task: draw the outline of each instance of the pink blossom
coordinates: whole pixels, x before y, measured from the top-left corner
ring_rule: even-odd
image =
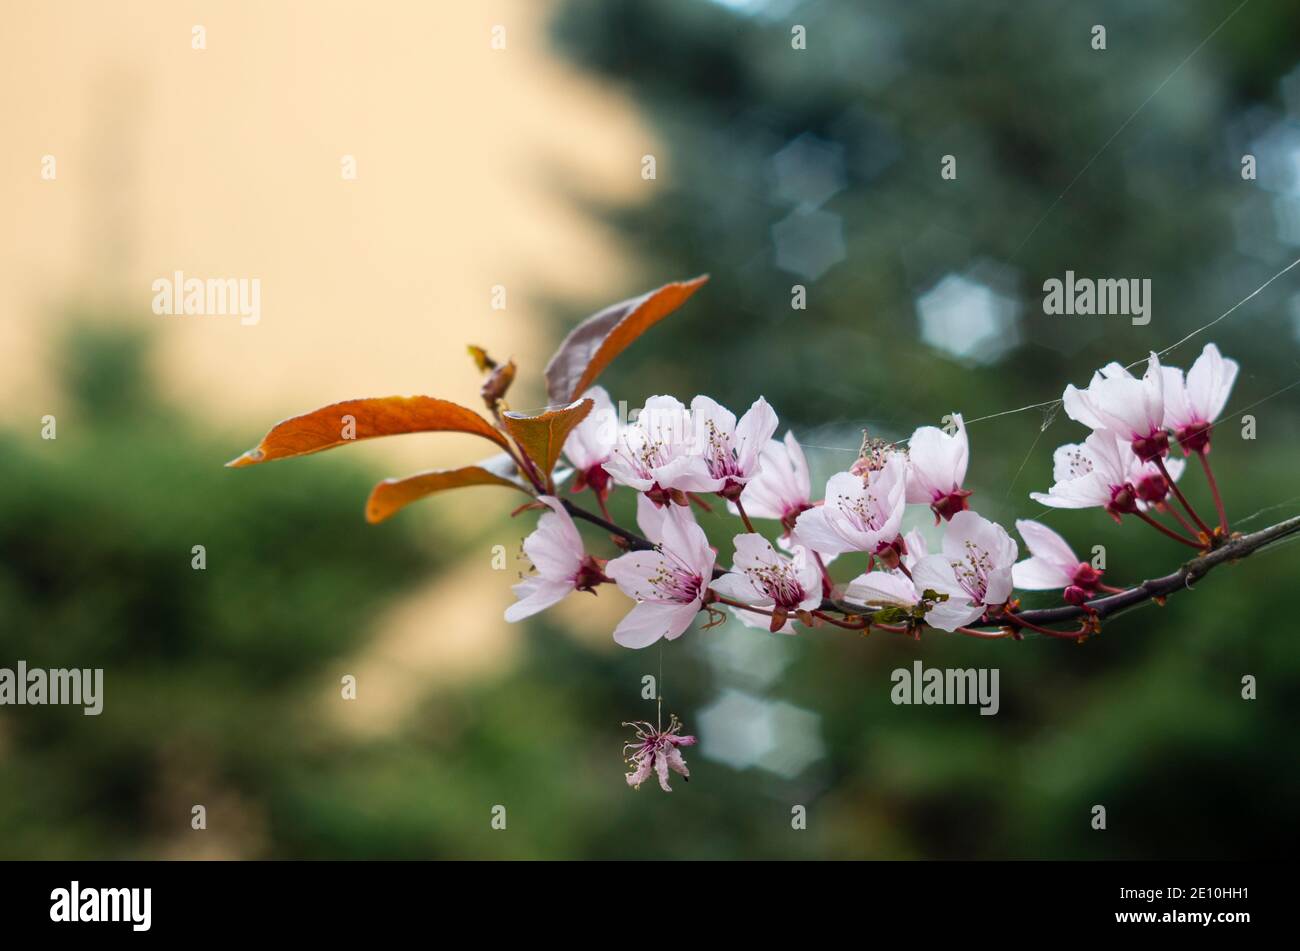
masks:
[[[821,571],[812,558],[802,547],[796,547],[792,559],[778,553],[766,539],[755,533],[736,535],[732,571],[714,580],[710,586],[712,590],[726,598],[773,611],[770,621],[765,616],[732,606],[732,611],[746,626],[767,628],[774,632],[793,634],[793,629],[787,615],[801,611],[809,611],[820,605],[822,594]]]
[[[929,555],[928,545],[924,537],[919,530],[914,528],[904,536],[903,552],[900,559],[902,567],[911,570],[917,562]]]
[[[930,426],[918,428],[909,440],[906,502],[928,504],[935,513],[936,521],[950,519],[955,513],[968,508],[967,497],[972,493],[962,488],[967,469],[969,456],[969,443],[961,414],[952,415],[957,430],[951,435],[938,428]]]
[[[668,507],[657,505],[644,494],[638,493],[636,497],[636,521],[642,535],[655,545],[662,544],[664,523],[674,510]],[[681,513],[690,521],[694,522],[694,516],[690,506],[680,507]]]
[[[1010,598],[1012,591],[1012,569],[1018,553],[1017,545],[1000,526],[971,511],[961,511],[952,516],[945,531],[942,555],[926,555],[914,561],[909,578],[904,572],[876,570],[862,575],[850,582],[844,598],[853,603],[879,607],[900,607],[923,618],[932,627],[951,632],[980,618],[986,610],[999,608]],[[917,535],[918,548],[924,547]]]
[[[1173,431],[1186,454],[1193,452],[1208,452],[1211,427],[1223,410],[1236,379],[1238,368],[1236,361],[1223,358],[1215,344],[1207,344],[1184,378],[1183,372],[1176,368],[1163,368],[1165,401],[1164,426]]]
[[[691,414],[681,402],[671,396],[657,396],[649,398],[634,421],[621,431],[617,445],[603,468],[620,483],[649,494],[656,503],[663,504],[670,499],[684,505],[688,503],[684,492],[711,492],[717,483],[703,457],[695,452]]]
[[[1018,545],[1001,526],[971,511],[964,511],[952,516],[943,539],[943,558],[949,564],[958,583],[967,593],[972,604],[993,608],[1005,604],[1013,592],[1012,571],[1018,555]],[[929,558],[917,565],[920,570]]]
[[[819,553],[838,554],[853,551],[880,553],[896,545],[905,505],[906,481],[906,464],[900,454],[892,454],[881,469],[870,471],[865,478],[849,472],[841,472],[831,477],[827,484],[825,504],[805,511],[798,516],[793,541]]]
[[[590,487],[603,498],[608,496],[610,478],[604,467],[618,443],[619,423],[616,411],[606,390],[598,385],[588,389],[579,399],[591,399],[594,405],[588,415],[571,431],[564,444],[563,451],[576,473],[573,488],[575,492]]]
[[[1109,430],[1123,440],[1130,442],[1135,453],[1145,462],[1167,454],[1168,436],[1164,429],[1164,379],[1157,354],[1151,352],[1144,376],[1139,380],[1120,364],[1113,362],[1094,374],[1088,387],[1085,391],[1068,384],[1061,400],[1068,416],[1095,430]]]
[[[1069,444],[1059,447],[1054,453],[1054,484],[1048,493],[1032,492],[1030,497],[1044,505],[1055,508],[1078,508],[1102,507],[1118,522],[1122,515],[1145,509],[1148,505],[1162,502],[1170,490],[1168,483],[1154,462],[1142,462],[1128,444],[1112,431],[1098,430],[1088,436],[1083,444]],[[1165,465],[1171,477],[1177,481],[1185,466],[1184,461],[1171,459]]]
[[[966,590],[959,584],[951,567],[941,555],[923,557],[913,565],[911,578],[898,571],[875,570],[859,576],[849,583],[845,591],[844,600],[856,604],[878,608],[897,607],[923,619],[930,627],[951,632],[983,615],[984,607],[972,603]]]
[[[1095,595],[1101,582],[1103,572],[1078,559],[1068,543],[1056,532],[1038,521],[1024,519],[1016,521],[1016,526],[1030,553],[1030,557],[1015,564],[1013,568],[1013,580],[1015,588],[1025,590],[1063,590],[1066,602],[1077,604],[1082,603]]]
[[[505,611],[505,619],[509,622],[519,621],[554,605],[574,590],[592,590],[595,585],[610,580],[601,572],[598,561],[586,554],[575,524],[559,500],[551,496],[539,496],[537,500],[552,509],[540,516],[536,530],[523,541],[524,552],[538,573],[526,578],[511,588],[519,600]]]
[[[746,512],[750,517],[780,520],[787,536],[793,529],[795,521],[802,512],[812,507],[810,478],[806,457],[792,432],[787,432],[782,442],[771,438],[762,450],[758,472],[746,484],[742,497]],[[735,502],[729,502],[728,507],[732,514],[738,514]]]
[[[707,490],[731,499],[738,498],[748,482],[759,472],[761,456],[778,425],[776,414],[761,395],[738,422],[734,414],[707,396],[699,395],[692,402],[690,412],[696,443],[695,449],[702,457],[714,484]],[[682,485],[677,487],[690,492],[698,490]]]
[[[679,735],[682,725],[676,716],[672,716],[669,728],[663,731],[647,721],[625,722],[621,725],[634,728],[635,734],[633,740],[624,746],[625,761],[633,768],[626,776],[628,785],[637,788],[648,778],[652,769],[656,772],[660,787],[666,792],[672,791],[668,783],[668,772],[670,768],[689,782],[689,770],[678,748],[694,745],[697,739],[692,735]]]
[[[657,530],[662,534],[655,549],[632,551],[610,561],[603,570],[624,592],[638,602],[619,624],[614,633],[615,641],[625,647],[636,648],[646,647],[663,637],[674,640],[685,631],[703,605],[703,597],[713,573],[715,555],[706,537],[688,510],[675,506],[667,510]]]

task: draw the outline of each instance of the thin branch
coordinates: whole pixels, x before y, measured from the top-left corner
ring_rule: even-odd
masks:
[[[1105,597],[1089,601],[1084,606],[1068,605],[1059,607],[1018,612],[1015,617],[1039,626],[1076,620],[1090,614],[1099,620],[1119,614],[1154,599],[1164,598],[1183,590],[1189,590],[1213,569],[1223,564],[1243,559],[1280,540],[1300,534],[1300,516],[1296,516],[1251,534],[1236,537],[1212,551],[1186,562],[1176,571]],[[818,610],[861,615],[866,610],[863,606],[824,599]],[[995,617],[991,620],[972,623],[969,627],[990,627],[1015,626],[1008,618]]]
[[[561,503],[572,517],[582,519],[600,527],[607,531],[624,539],[628,544],[631,550],[648,550],[656,547],[649,540],[637,534],[622,528],[612,522],[573,503],[567,499],[561,499]]]
[[[1186,562],[1176,571],[1162,577],[1146,581],[1123,592],[1087,602],[1086,606],[1067,606],[1021,612],[1018,616],[1037,625],[1059,623],[1081,618],[1092,610],[1098,619],[1110,617],[1153,599],[1167,597],[1184,590],[1190,590],[1196,582],[1220,565],[1243,559],[1277,541],[1300,533],[1300,515],[1261,530],[1235,538],[1212,551]]]

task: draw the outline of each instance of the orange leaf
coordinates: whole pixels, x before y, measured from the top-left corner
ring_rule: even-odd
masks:
[[[580,396],[615,358],[649,328],[681,306],[709,277],[704,275],[691,280],[667,284],[642,296],[613,305],[586,319],[569,333],[549,362],[545,371],[548,394],[555,402],[569,402]]]
[[[507,411],[502,417],[502,424],[543,474],[549,476],[559,456],[565,441],[571,430],[589,414],[594,404],[591,399],[583,399],[561,408],[550,410],[533,417]]]
[[[528,493],[527,489],[520,483],[490,471],[482,466],[468,466],[454,470],[430,471],[399,479],[386,479],[375,486],[366,504],[366,520],[373,524],[381,522],[406,506],[429,495],[449,489],[479,485],[499,485]]]
[[[424,396],[359,399],[335,403],[276,424],[255,448],[226,464],[232,467],[240,467],[317,452],[351,442],[383,436],[417,432],[452,431],[481,435],[508,450],[506,439],[477,413],[449,401]]]

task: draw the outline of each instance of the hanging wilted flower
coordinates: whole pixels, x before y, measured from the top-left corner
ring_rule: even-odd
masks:
[[[647,721],[623,722],[623,726],[635,729],[634,739],[624,745],[624,757],[631,770],[626,776],[627,784],[637,789],[648,778],[652,770],[657,774],[659,785],[666,792],[673,791],[668,783],[668,773],[670,769],[689,781],[689,770],[679,748],[694,745],[697,737],[690,735],[679,735],[683,724],[672,714],[668,730],[662,730]]]

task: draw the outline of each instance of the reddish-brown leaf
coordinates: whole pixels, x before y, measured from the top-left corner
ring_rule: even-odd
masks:
[[[550,400],[567,403],[578,398],[595,380],[610,362],[653,325],[680,307],[709,277],[704,275],[691,280],[667,284],[642,296],[613,305],[586,319],[569,333],[544,370]]]
[[[330,405],[276,424],[255,448],[226,464],[232,467],[240,467],[317,452],[355,441],[391,435],[420,432],[451,431],[480,435],[506,449],[510,448],[504,437],[478,414],[456,403],[424,396],[348,400]]]
[[[432,494],[449,489],[481,485],[496,485],[527,492],[521,485],[478,466],[468,466],[454,470],[430,471],[399,479],[386,479],[375,486],[366,504],[366,520],[373,524],[383,521],[410,504]]]
[[[492,370],[480,389],[480,393],[490,411],[496,412],[499,404],[504,398],[513,382],[518,368],[512,359],[505,364],[499,365]]]
[[[589,414],[594,404],[591,399],[583,399],[561,408],[550,410],[533,417],[511,412],[503,413],[502,424],[543,474],[549,476],[559,456],[565,441],[571,430]]]

